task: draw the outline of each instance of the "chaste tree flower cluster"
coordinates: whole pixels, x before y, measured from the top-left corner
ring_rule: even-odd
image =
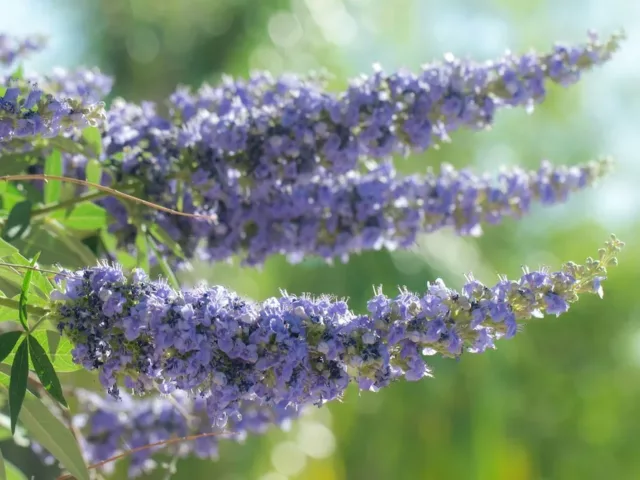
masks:
[[[602,295],[602,284],[623,243],[613,236],[594,258],[580,264],[569,262],[556,271],[525,269],[518,279],[503,277],[488,287],[470,275],[458,291],[439,280],[427,283],[424,293],[402,289],[390,297],[377,288],[363,312],[355,312],[344,299],[287,293],[257,302],[219,285],[184,290],[171,279],[153,280],[143,268],[123,268],[115,259],[150,256],[150,264],[168,273],[197,261],[214,262],[239,258],[246,266],[259,266],[276,254],[296,263],[314,255],[328,262],[369,250],[410,248],[419,236],[447,228],[459,235],[478,236],[488,226],[527,214],[535,202],[551,205],[566,201],[572,193],[592,186],[611,169],[608,157],[567,167],[544,160],[535,171],[513,168],[482,174],[446,165],[405,176],[394,169],[397,158],[434,148],[459,129],[486,130],[503,109],[523,107],[529,111],[544,101],[549,84],[572,85],[590,70],[607,62],[620,46],[621,34],[602,39],[591,33],[583,44],[553,46],[548,52],[506,56],[484,63],[447,58],[425,65],[419,72],[386,72],[380,67],[351,80],[343,92],[331,92],[322,76],[256,72],[246,79],[225,78],[217,85],[204,85],[196,90],[180,86],[166,100],[167,114],[150,101],[138,104],[116,99],[105,105],[114,81],[96,69],[56,70],[48,75],[29,75],[21,71],[3,76],[0,100],[0,155],[19,165],[17,179],[58,179],[79,184],[71,200],[48,202],[48,184],[34,184],[44,194],[43,208],[27,212],[32,217],[87,203],[109,217],[104,229],[114,243],[96,250],[100,263],[58,270],[54,284],[35,284],[47,297],[41,306],[19,304],[21,322],[38,309],[70,345],[73,363],[98,375],[105,395],[75,389],[79,409],[71,421],[85,462],[91,466],[134,448],[128,476],[132,478],[152,468],[154,448],[136,449],[162,440],[193,435],[196,441],[165,446],[173,455],[216,458],[219,438],[239,439],[295,419],[305,407],[341,399],[350,383],[365,391],[378,391],[403,378],[413,382],[432,375],[428,356],[456,357],[495,348],[497,340],[512,338],[531,318],[565,314],[581,293]],[[0,35],[0,62],[7,66],[44,45],[39,37],[20,39]],[[4,239],[13,240],[12,227],[24,203],[16,203],[4,221]],[[52,448],[36,440],[31,447],[45,458]],[[135,196],[158,208],[147,208],[130,202]],[[4,297],[0,304],[7,308],[16,302]]]

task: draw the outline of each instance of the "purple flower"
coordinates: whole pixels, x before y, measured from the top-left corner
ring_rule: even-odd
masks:
[[[308,80],[290,75],[274,78],[262,71],[246,81],[227,79],[217,89],[205,85],[195,94],[181,87],[171,98],[174,121],[185,123],[183,144],[194,150],[201,163],[232,165],[257,183],[291,182],[314,173],[342,174],[356,169],[361,158],[381,159],[393,154],[425,149],[448,137],[450,133],[460,128],[482,129],[492,124],[496,109],[514,106],[529,106],[544,100],[546,80],[562,84],[572,83],[580,73],[604,62],[617,50],[621,37],[615,35],[603,42],[591,34],[587,43],[570,47],[570,54],[558,47],[546,55],[531,53],[518,57],[510,55],[491,63],[472,63],[448,57],[445,61],[428,64],[417,74],[402,72],[386,74],[377,66],[371,75],[359,77],[351,81],[346,91],[339,94],[326,93],[317,79]],[[221,172],[209,173],[214,179]]]
[[[85,103],[94,103],[103,100],[111,91],[114,82],[113,78],[103,74],[98,68],[87,69],[67,70],[60,68],[54,68],[50,74],[40,76],[30,75],[26,75],[25,80],[28,84],[36,85],[44,91],[57,97],[80,99]]]
[[[600,262],[591,261],[582,266],[567,262],[559,272],[526,271],[520,279],[511,282],[503,278],[491,288],[471,278],[460,293],[447,287],[441,279],[429,284],[422,296],[402,291],[395,297],[386,297],[379,291],[368,305],[369,315],[357,315],[350,311],[346,303],[326,297],[315,298],[286,294],[258,303],[251,302],[220,286],[181,291],[170,290],[165,283],[151,281],[138,273],[129,275],[106,265],[65,273],[70,278],[52,307],[60,328],[75,344],[74,361],[89,369],[98,369],[101,383],[117,398],[119,378],[127,377],[127,385],[137,384],[139,393],[154,384],[162,392],[185,391],[202,395],[210,419],[221,427],[227,419],[238,416],[243,402],[251,400],[270,409],[282,404],[297,410],[307,405],[321,405],[342,395],[351,380],[365,389],[376,390],[403,376],[409,380],[417,380],[431,373],[421,354],[439,354],[446,357],[459,357],[463,351],[480,352],[492,347],[496,339],[514,336],[523,322],[544,312],[560,315],[583,293],[594,293],[593,282],[605,277],[605,268],[623,245],[614,237],[606,246]]]
[[[4,66],[9,66],[21,58],[25,57],[31,53],[37,52],[43,49],[46,43],[46,38],[39,35],[35,35],[23,38],[12,37],[6,34],[0,34],[0,63]]]
[[[586,43],[572,47],[569,54],[558,48],[547,54],[510,55],[491,63],[465,62],[450,58],[427,65],[419,72],[385,73],[377,66],[371,75],[355,78],[344,92],[330,93],[321,79],[288,75],[274,77],[262,71],[243,81],[225,77],[219,87],[204,86],[195,93],[181,87],[170,97],[171,116],[164,118],[152,103],[132,104],[116,99],[109,109],[103,144],[104,181],[114,186],[126,184],[149,201],[189,213],[217,216],[220,220],[215,226],[205,220],[173,216],[155,211],[146,212],[144,221],[162,228],[182,249],[186,259],[225,260],[238,255],[251,265],[260,265],[271,255],[282,254],[295,262],[309,255],[345,259],[351,254],[366,250],[408,248],[418,235],[451,225],[462,235],[478,235],[483,223],[498,223],[505,217],[527,212],[533,200],[548,204],[564,201],[569,193],[590,184],[602,172],[596,167],[555,168],[545,164],[537,176],[516,170],[505,174],[490,186],[483,178],[445,166],[439,175],[399,176],[388,161],[390,154],[417,152],[448,138],[450,133],[461,128],[483,128],[490,125],[497,109],[531,105],[543,100],[545,81],[566,83],[580,73],[607,61],[617,49],[622,36],[615,35],[603,42],[591,35]],[[109,90],[112,80],[93,70],[56,72],[40,81],[45,92],[70,97],[79,102],[100,98]],[[119,247],[134,252],[137,229],[118,200],[111,198],[99,201],[115,218],[109,229],[118,236]],[[0,114],[0,139],[49,132],[41,114],[14,123],[15,113],[6,119]],[[65,174],[84,178],[85,172],[82,158],[66,156]],[[47,112],[63,112],[55,125],[65,126],[64,102],[53,103]],[[167,246],[160,246],[160,252],[177,265],[183,262]],[[10,98],[4,104],[10,109],[16,108]],[[380,160],[384,162],[372,168],[370,162]]]
[[[539,170],[528,172],[518,168],[502,172],[493,180],[486,175],[478,176],[467,170],[456,170],[445,164],[438,173],[404,176],[397,174],[391,162],[370,165],[368,171],[335,177],[322,176],[265,192],[221,191],[215,187],[202,196],[209,205],[217,205],[218,224],[206,226],[200,221],[158,213],[151,214],[183,248],[187,258],[200,258],[211,261],[222,261],[239,255],[248,265],[260,265],[271,255],[284,254],[293,263],[314,254],[330,261],[334,258],[347,259],[350,254],[383,248],[394,250],[412,247],[419,235],[445,228],[453,228],[459,235],[479,235],[482,223],[497,224],[507,217],[519,218],[528,212],[535,201],[564,201],[570,193],[593,184],[609,170],[610,160],[604,160],[571,167],[555,167],[544,161]],[[131,227],[125,214],[111,228],[121,236],[130,235]],[[165,254],[170,258],[172,254],[168,249]]]
[[[0,141],[3,145],[3,150],[13,150],[13,146],[9,143],[13,138],[39,137],[48,138],[80,129],[90,125],[96,125],[103,121],[103,110],[104,104],[100,103],[83,104],[81,100],[70,98],[57,98],[50,94],[44,95],[42,90],[35,87],[23,88],[10,86],[0,100]]]

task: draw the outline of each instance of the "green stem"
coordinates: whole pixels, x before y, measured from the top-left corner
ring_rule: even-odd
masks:
[[[93,192],[89,192],[67,200],[45,206],[41,208],[32,210],[31,214],[31,218],[34,219],[55,211],[68,208],[80,203],[98,200],[107,196],[108,194],[103,191],[97,191]]]
[[[0,297],[0,306],[2,306],[16,310],[19,310],[19,301],[11,299],[4,297]],[[51,312],[47,309],[45,309],[40,307],[32,306],[27,306],[27,310],[29,314],[43,316]]]

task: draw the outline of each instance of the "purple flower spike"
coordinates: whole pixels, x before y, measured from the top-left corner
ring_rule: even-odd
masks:
[[[73,361],[90,370],[98,370],[101,383],[116,398],[123,378],[140,393],[154,385],[162,392],[190,392],[202,398],[210,421],[222,429],[228,420],[239,416],[247,400],[268,408],[298,410],[307,405],[321,405],[342,396],[351,381],[364,389],[376,391],[401,377],[413,381],[432,374],[422,356],[437,354],[447,357],[458,357],[464,352],[480,352],[493,347],[495,340],[515,336],[523,322],[544,313],[560,315],[583,293],[599,293],[607,269],[624,244],[612,236],[597,261],[590,259],[582,266],[569,262],[556,272],[526,270],[519,280],[502,279],[490,289],[471,277],[460,292],[450,289],[440,280],[429,284],[422,296],[403,290],[393,299],[378,292],[368,305],[368,316],[351,312],[345,302],[328,297],[315,298],[286,294],[255,304],[220,286],[175,292],[164,283],[150,280],[139,270],[127,275],[121,269],[104,264],[65,274],[69,278],[51,306],[61,331],[74,342]]]

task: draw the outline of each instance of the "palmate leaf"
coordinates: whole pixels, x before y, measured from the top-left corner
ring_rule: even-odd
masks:
[[[74,345],[67,337],[61,336],[56,332],[51,331],[47,331],[49,345],[53,345],[52,337],[58,335],[58,340],[55,351],[51,352],[50,353],[53,359],[53,365],[56,372],[62,373],[73,372],[82,369],[82,365],[79,365],[73,362],[72,350],[75,348]]]
[[[80,370],[83,367],[73,362],[73,356],[71,352],[74,348],[74,344],[66,337],[62,336],[56,331],[40,329],[30,334],[31,337],[36,339],[52,360],[53,367],[57,373],[67,373]],[[11,365],[15,358],[15,352],[10,352],[3,361],[6,365]],[[29,364],[29,368],[35,371],[35,365],[30,357]]]

